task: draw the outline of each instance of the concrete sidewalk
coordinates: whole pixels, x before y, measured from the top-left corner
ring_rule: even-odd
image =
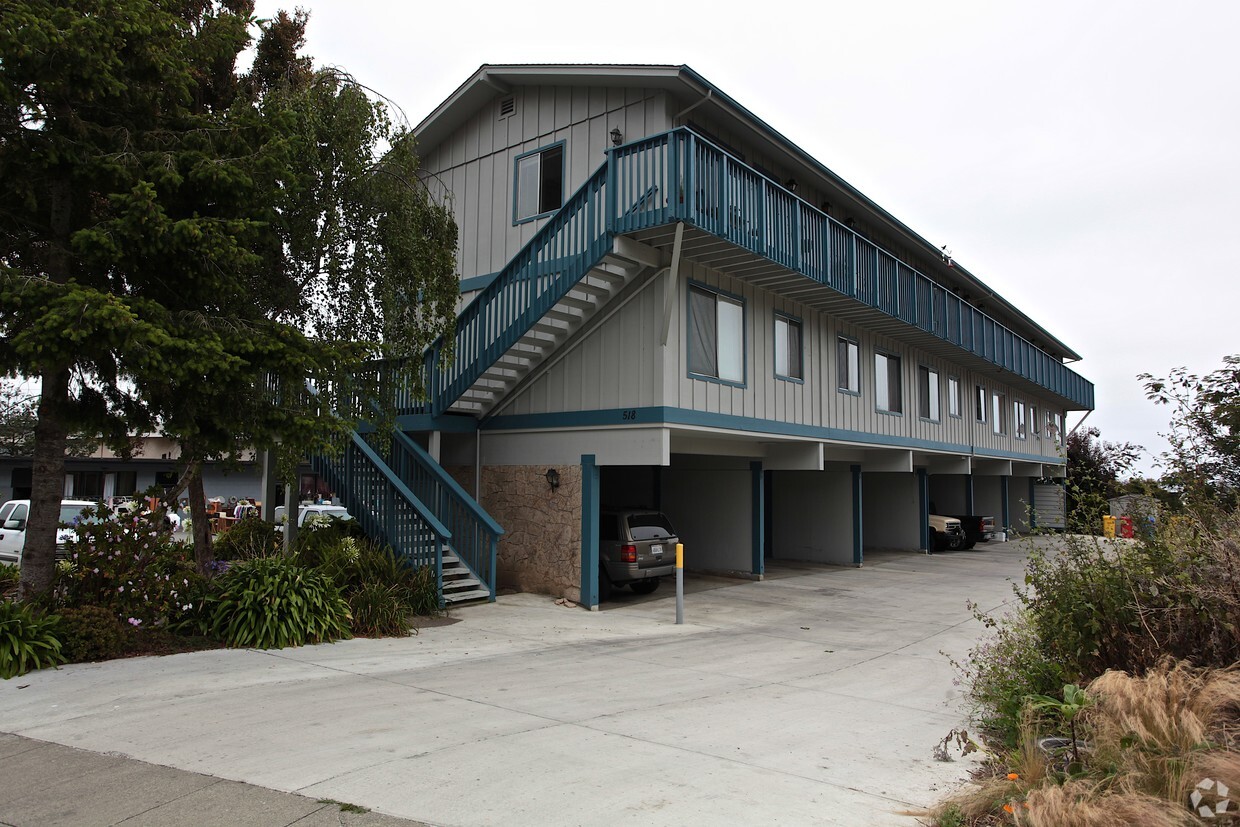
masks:
[[[291,825],[308,827],[426,827],[418,823],[371,812],[339,802],[320,800],[142,762],[112,754],[96,753],[2,733],[0,743],[0,825],[111,825],[175,827],[212,824],[234,827],[269,827]]]
[[[928,806],[967,775],[970,762],[934,762],[933,745],[965,721],[953,672],[942,652],[961,657],[983,631],[964,606],[968,598],[990,610],[1012,600],[1009,578],[1019,580],[1027,546],[1013,542],[929,557],[907,552],[869,555],[865,569],[775,565],[762,583],[692,577],[685,624],[676,627],[671,587],[645,598],[629,594],[593,614],[534,595],[516,595],[453,613],[460,620],[407,639],[359,640],[281,651],[224,650],[62,667],[0,683],[0,731],[148,763],[118,766],[116,787],[148,790],[153,803],[199,794],[190,822],[148,820],[144,823],[336,823],[288,819],[299,805],[305,818],[353,818],[316,803],[327,798],[434,825],[549,825],[766,823],[868,825],[917,823],[901,812]],[[127,824],[154,805],[116,815],[101,805],[113,785],[54,782],[66,806],[31,817],[24,808],[40,787],[39,752],[56,748],[11,738],[0,743],[0,823]],[[278,809],[245,822],[208,802],[227,780],[305,796],[301,799],[238,786]]]

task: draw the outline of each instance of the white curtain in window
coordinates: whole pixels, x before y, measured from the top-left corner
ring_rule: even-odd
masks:
[[[690,327],[688,345],[689,369],[691,373],[708,376],[717,376],[716,361],[717,343],[715,298],[714,294],[696,289],[689,289],[690,307]]]
[[[718,378],[728,381],[744,382],[743,311],[742,304],[719,295],[717,299],[718,321],[717,331],[718,337]]]

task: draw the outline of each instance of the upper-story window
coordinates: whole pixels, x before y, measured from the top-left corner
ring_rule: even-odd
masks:
[[[687,346],[690,373],[736,384],[744,384],[744,304],[739,298],[691,284],[689,291],[689,325]]]
[[[997,392],[992,394],[992,429],[994,434],[999,435],[1003,435],[1007,434],[1006,410],[1006,395]]]
[[[875,401],[876,407],[880,412],[895,413],[902,413],[902,399],[900,357],[880,352],[875,353]]]
[[[1031,406],[1029,410],[1029,433],[1034,439],[1041,440],[1041,429],[1039,417],[1039,409],[1035,406]]]
[[[775,317],[775,372],[779,377],[799,380],[803,378],[802,351],[802,326],[800,320],[777,313]]]
[[[918,396],[919,416],[923,419],[931,420],[936,422],[940,420],[940,380],[938,371],[926,366],[918,366]]]
[[[515,163],[514,223],[537,218],[555,211],[563,205],[564,163],[564,142],[518,156]]]
[[[840,336],[837,341],[837,388],[841,391],[855,394],[859,393],[859,347],[857,342]]]
[[[1019,400],[1015,400],[1013,410],[1013,434],[1018,439],[1026,439],[1027,434],[1026,429],[1026,402]]]
[[[950,375],[947,379],[947,399],[949,416],[957,418],[961,417],[961,388],[959,378]]]
[[[976,386],[975,405],[975,418],[977,423],[984,424],[987,420],[987,391],[982,385]]]

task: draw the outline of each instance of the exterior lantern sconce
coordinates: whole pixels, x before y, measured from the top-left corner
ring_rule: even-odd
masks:
[[[552,491],[555,491],[560,486],[560,474],[556,469],[552,468],[546,471],[545,477]]]
[[[623,140],[623,135],[617,126],[610,131],[610,136],[613,146],[619,146]]]

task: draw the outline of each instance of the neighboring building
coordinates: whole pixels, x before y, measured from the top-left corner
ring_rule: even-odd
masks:
[[[405,408],[394,452],[385,462],[355,440],[345,462],[317,464],[353,512],[371,512],[371,529],[433,560],[431,532],[461,552],[480,579],[568,597],[591,606],[597,602],[598,510],[610,506],[655,507],[667,513],[685,541],[688,567],[761,577],[768,558],[862,565],[866,548],[925,549],[929,501],[947,513],[988,513],[1019,531],[1038,479],[1063,477],[1062,433],[1065,413],[1093,408],[1093,385],[1067,367],[1078,354],[920,236],[686,66],[483,66],[416,128],[426,182],[452,204],[460,230],[461,310],[450,368],[439,346],[428,355],[429,399]],[[505,532],[492,563],[486,549],[496,527],[464,498],[452,512],[438,504],[459,494],[434,461],[472,492]]]
[[[158,434],[146,434],[134,438],[134,452],[132,458],[124,459],[102,445],[89,456],[71,456],[66,458],[64,492],[66,498],[91,499],[105,501],[142,493],[154,486],[171,488],[178,482],[182,468],[179,462],[180,450],[175,440]],[[206,497],[257,499],[261,488],[261,471],[252,451],[246,453],[235,467],[226,468],[216,463],[205,463],[203,474]],[[32,465],[30,457],[0,457],[0,501],[29,498],[32,476]]]

